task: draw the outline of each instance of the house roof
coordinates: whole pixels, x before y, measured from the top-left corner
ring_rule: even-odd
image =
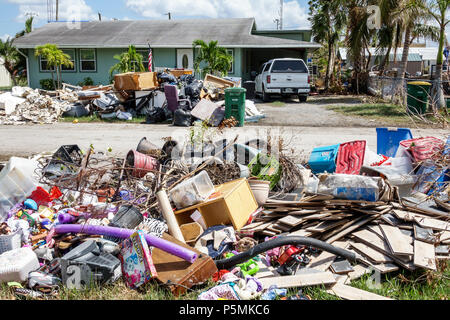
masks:
[[[436,60],[438,52],[438,47],[409,47],[409,54],[408,61],[413,61],[432,60]],[[347,59],[347,48],[339,48],[339,52],[343,60]],[[399,60],[398,56],[400,56],[400,61],[403,52],[403,48],[397,48],[397,60]],[[370,48],[369,50],[373,56],[379,54],[376,48]],[[391,61],[393,61],[393,50],[391,55],[392,56]],[[420,59],[421,60],[417,60],[419,55]],[[368,55],[367,51],[365,55]]]
[[[72,28],[64,22],[50,23],[14,41],[17,48],[30,48],[47,43],[53,43],[62,48],[75,48],[79,47],[88,48],[116,48],[127,47],[132,44],[138,47],[143,47],[147,48],[149,43],[154,48],[192,48],[192,42],[197,39],[201,39],[205,41],[218,40],[221,47],[256,48],[269,48],[273,47],[286,48],[320,48],[318,43],[268,37],[250,34],[256,22],[254,18],[236,18],[234,19],[194,19],[170,20],[107,21],[79,22],[79,28]]]

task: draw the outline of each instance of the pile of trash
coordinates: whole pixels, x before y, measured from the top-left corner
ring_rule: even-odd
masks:
[[[130,121],[137,117],[146,117],[146,124],[165,123],[171,123],[177,126],[190,126],[196,121],[206,122],[212,126],[218,127],[227,119],[232,117],[225,114],[225,89],[240,86],[240,80],[236,82],[206,74],[205,80],[199,80],[194,77],[189,70],[173,69],[157,72],[134,72],[115,75],[113,85],[88,86],[80,87],[63,83],[63,89],[55,91],[33,90],[29,88],[13,87],[12,92],[0,94],[0,124],[23,124],[28,122],[39,123],[54,123],[61,117],[72,117],[77,118],[95,114],[102,119],[109,120],[116,119],[126,121]],[[256,107],[252,100],[245,100],[245,122],[256,122],[265,117]]]
[[[450,171],[450,136],[446,142],[436,138],[391,137],[399,132],[381,128],[378,135],[380,149],[373,153],[362,140],[314,149],[307,163],[296,163],[296,159],[282,153],[272,154],[275,141],[258,139],[241,144],[235,140],[204,141],[201,145],[167,139],[161,149],[143,137],[136,147],[120,157],[91,148],[83,151],[76,145],[66,145],[51,153],[38,155],[31,159],[11,158],[0,174],[0,282],[7,283],[16,298],[54,299],[62,287],[83,290],[95,284],[103,286],[123,280],[131,290],[139,288],[145,291],[145,283],[158,283],[178,297],[194,286],[205,286],[198,296],[198,300],[311,300],[301,292],[289,297],[287,289],[324,285],[329,293],[344,299],[390,299],[350,286],[349,282],[366,274],[376,272],[383,274],[400,270],[437,270],[439,261],[449,260],[450,230]],[[205,287],[211,278],[216,285]]]
[[[57,97],[52,97],[48,95],[39,93],[42,91],[35,89],[24,87],[13,87],[11,92],[4,93],[0,95],[0,125],[20,125],[28,123],[43,124],[51,124],[57,122],[61,115],[72,107],[73,103],[78,100],[77,95],[71,92],[62,90],[57,92]]]

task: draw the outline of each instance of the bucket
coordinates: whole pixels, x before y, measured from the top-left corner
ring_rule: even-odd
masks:
[[[110,226],[121,228],[129,229],[133,229],[139,225],[143,220],[143,216],[139,210],[139,209],[133,206],[129,205],[122,205],[112,220]]]
[[[269,194],[270,186],[270,181],[258,180],[252,179],[248,179],[248,182],[257,202],[259,206],[263,206],[266,202],[268,198]]]
[[[157,146],[152,143],[148,141],[146,137],[145,137],[143,138],[142,138],[137,147],[137,152],[147,155],[154,155],[159,149]]]
[[[158,166],[158,161],[152,157],[138,152],[131,149],[128,154],[126,160],[127,165],[134,168],[132,175],[138,178],[142,178],[149,172],[156,169]]]

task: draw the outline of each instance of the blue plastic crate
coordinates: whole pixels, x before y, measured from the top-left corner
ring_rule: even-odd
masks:
[[[410,129],[404,128],[377,128],[377,153],[383,155],[390,157],[395,157],[398,148],[401,141],[413,139],[412,133],[411,133]]]
[[[340,145],[341,144],[337,144],[337,145],[315,148],[312,152],[308,163],[314,174],[325,173],[323,172],[334,173],[336,170],[336,161]]]

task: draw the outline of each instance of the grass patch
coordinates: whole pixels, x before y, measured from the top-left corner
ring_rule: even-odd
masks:
[[[399,300],[448,300],[450,297],[450,261],[441,261],[437,272],[421,270],[410,272],[404,269],[381,276],[381,287],[377,289],[371,288],[367,285],[370,274],[365,275],[359,279],[351,282],[351,286],[383,296]],[[151,282],[137,290],[129,289],[125,284],[121,278],[116,283],[102,286],[95,286],[82,290],[69,289],[64,286],[54,299],[61,300],[196,300],[200,293],[216,285],[211,280],[207,283],[198,286],[189,290],[187,294],[177,297],[173,296],[171,292],[165,287],[153,282]],[[342,300],[340,297],[327,293],[324,285],[319,286],[300,288],[292,288],[288,290],[288,296],[296,295],[301,288],[303,294],[310,296],[312,300]],[[0,300],[13,300],[16,298],[10,292],[6,283],[0,284]]]
[[[331,105],[326,107],[326,109],[342,114],[346,116],[356,116],[381,122],[389,124],[407,125],[411,125],[413,122],[410,116],[408,116],[404,107],[392,104],[358,104],[360,105],[348,106],[339,106]],[[431,121],[438,121],[433,116],[427,116],[427,119]],[[446,115],[446,120],[450,122],[450,117]],[[417,121],[417,118],[414,119]]]
[[[103,119],[96,115],[90,115],[92,116],[78,117],[64,117],[59,119],[59,122],[69,123],[73,123],[74,121],[78,121],[78,123],[138,123],[142,123],[146,121],[146,117],[133,117],[133,119],[129,121],[122,120],[116,119]]]
[[[7,86],[9,87],[0,87],[0,91],[10,91],[12,88],[12,86]]]
[[[285,107],[286,105],[286,103],[281,101],[273,101],[275,102],[271,102],[270,105],[270,106],[275,107]]]

